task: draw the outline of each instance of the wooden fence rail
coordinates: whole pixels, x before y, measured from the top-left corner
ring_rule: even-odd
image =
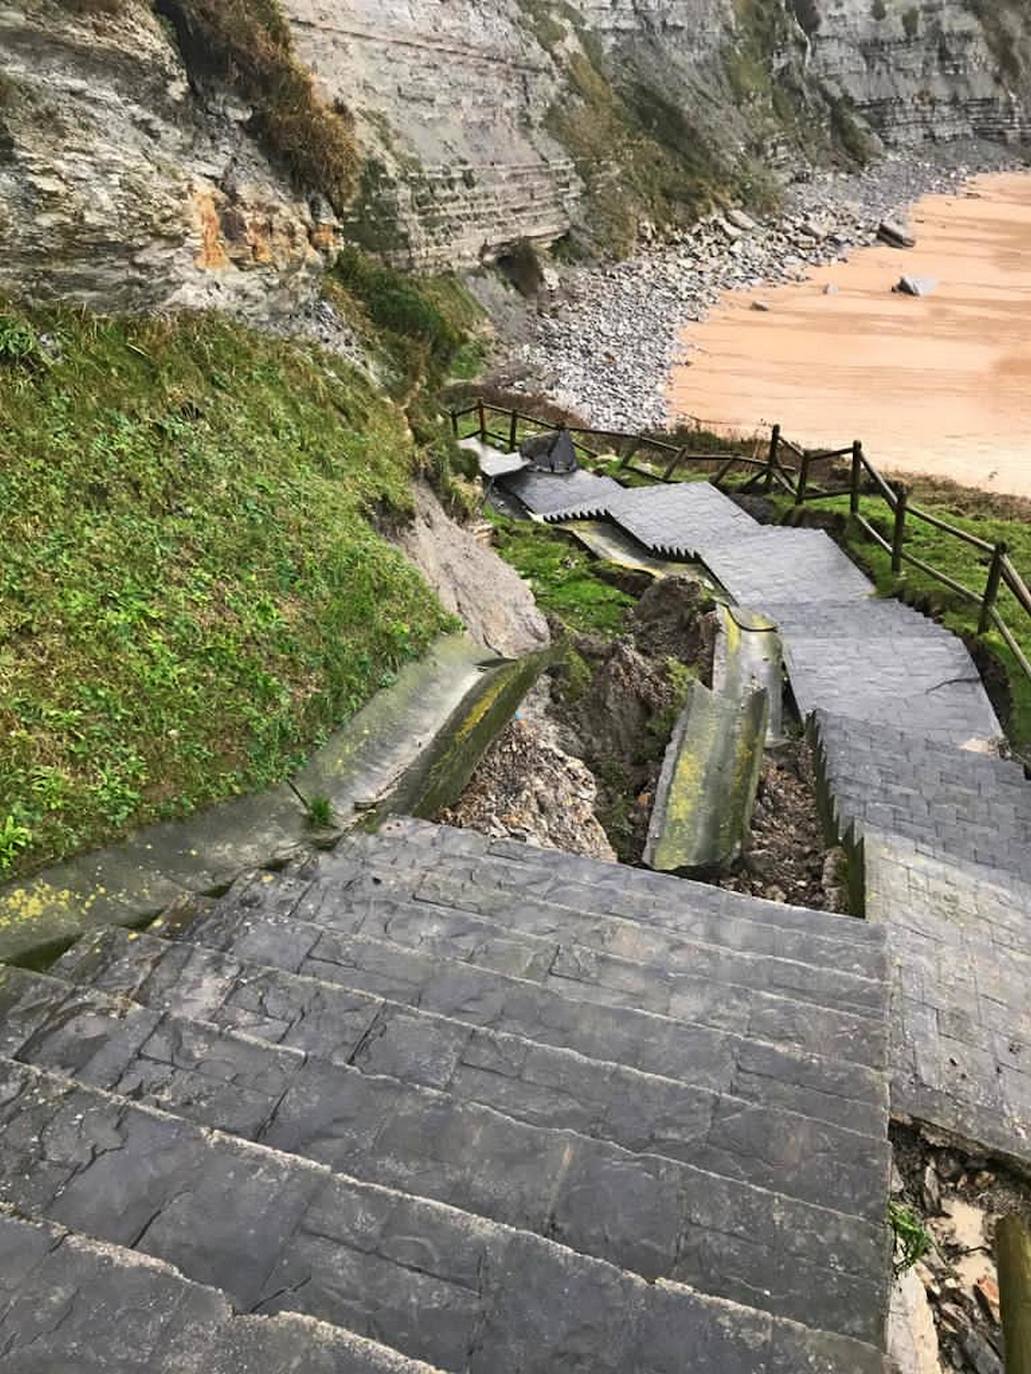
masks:
[[[812,452],[785,438],[779,425],[772,426],[769,443],[758,440],[752,453],[726,443],[715,451],[702,451],[645,434],[557,425],[514,409],[496,406],[481,400],[450,412],[454,435],[460,435],[463,420],[476,416],[475,434],[483,443],[497,442],[514,452],[526,430],[546,432],[565,427],[577,453],[590,461],[612,452],[621,469],[658,483],[673,483],[680,469],[707,464],[709,480],[720,489],[735,469],[744,468],[752,474],[744,485],[746,491],[782,489],[792,497],[796,506],[848,495],[851,516],[870,539],[890,556],[893,575],[900,576],[906,566],[914,567],[979,608],[978,635],[997,631],[1030,681],[1031,662],[998,608],[999,596],[1005,587],[1024,614],[1031,620],[1031,591],[1012,561],[1005,542],[991,543],[910,502],[909,488],[902,482],[889,482],[868,459],[859,440],[844,448]],[[973,548],[990,559],[984,589],[972,589],[906,549],[907,530],[913,522],[922,522]],[[891,524],[890,538],[863,514],[862,497],[872,497],[884,501]],[[838,485],[827,486],[817,480],[824,464],[840,463],[849,460],[844,474],[831,469]],[[635,457],[645,461],[650,454],[663,464],[661,473],[634,463]],[[499,418],[504,429],[491,427]],[[600,448],[584,440],[598,441]]]

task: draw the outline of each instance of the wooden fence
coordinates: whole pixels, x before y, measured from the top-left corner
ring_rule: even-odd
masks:
[[[678,444],[652,435],[569,427],[568,432],[578,456],[589,464],[608,454],[618,459],[618,468],[659,483],[673,482],[684,469],[695,468],[719,488],[743,468],[748,478],[738,490],[770,492],[776,488],[791,496],[796,505],[848,496],[851,516],[871,539],[890,556],[892,571],[898,577],[909,564],[950,589],[954,594],[979,607],[978,634],[995,628],[1030,681],[1031,663],[999,609],[999,597],[1004,585],[1012,594],[1020,610],[1031,620],[1031,592],[1010,558],[1007,544],[990,542],[968,532],[913,503],[906,483],[887,481],[867,457],[860,440],[840,449],[810,452],[786,439],[779,424],[773,426],[768,440],[757,435],[748,441],[720,439],[709,432],[701,421],[693,421],[697,432],[690,443]],[[972,589],[905,548],[907,526],[922,522],[978,550],[988,561],[987,582],[982,589]],[[450,411],[454,434],[461,435],[463,421],[474,420],[470,433],[485,443],[500,444],[512,453],[529,434],[556,430],[555,423],[479,400],[464,408]],[[889,518],[892,537],[888,538],[863,514],[862,497],[882,500]]]

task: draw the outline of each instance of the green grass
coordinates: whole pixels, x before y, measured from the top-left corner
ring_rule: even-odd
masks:
[[[0,305],[0,337],[20,341],[0,358],[0,865],[8,874],[107,840],[132,823],[171,816],[281,778],[450,623],[421,579],[377,529],[410,509],[409,479],[419,459],[404,414],[341,359],[311,347],[255,334],[218,318],[193,316],[161,321],[106,320],[67,310],[22,311]]]
[[[417,390],[435,390],[457,371],[470,369],[478,341],[471,336],[483,325],[484,313],[456,276],[410,277],[382,264],[358,246],[348,245],[342,250],[327,285],[327,295],[346,313],[372,352],[379,354],[390,376],[391,390],[404,399]]]
[[[912,500],[922,508],[991,543],[1007,542],[1012,560],[1026,580],[1031,571],[1031,522],[996,498],[969,493],[943,498],[941,488],[931,487],[922,492],[919,481],[914,486]],[[882,595],[897,594],[931,608],[953,631],[969,637],[976,634],[980,608],[920,570],[908,565],[899,580],[892,575],[890,556],[876,545],[855,522],[848,523],[845,542],[869,569]],[[907,524],[906,550],[980,595],[985,590],[990,556],[912,516]],[[994,629],[981,640],[1004,670],[1011,700],[1011,718],[1006,724],[1011,743],[1024,754],[1031,750],[1031,683],[1001,636]],[[1025,653],[1031,659],[1031,620],[1004,586],[997,607]],[[860,504],[863,516],[887,538],[891,538],[893,518],[884,501],[865,496]],[[804,508],[848,514],[848,498],[837,498]],[[785,516],[793,511],[789,499],[776,498],[777,509]]]
[[[583,633],[597,633],[609,637],[620,633],[625,627],[628,609],[634,605],[634,598],[599,578],[597,572],[598,564],[567,535],[543,525],[494,516],[497,552],[529,582],[539,606],[545,611],[559,618],[570,630]]]

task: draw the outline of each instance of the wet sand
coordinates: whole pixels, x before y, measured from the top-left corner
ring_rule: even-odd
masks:
[[[975,178],[966,194],[928,197],[909,214],[917,248],[903,251],[881,246],[858,250],[848,262],[816,269],[807,283],[730,294],[705,322],[684,333],[692,364],[676,368],[670,389],[673,412],[733,423],[750,432],[758,422],[783,424],[785,435],[805,445],[841,447],[860,437],[870,458],[883,470],[928,473],[992,491],[1031,496],[1031,174],[1005,174]],[[901,274],[937,278],[935,294],[919,299],[890,293]],[[770,303],[769,314],[751,309],[755,299]],[[837,294],[823,294],[828,282],[838,288]]]

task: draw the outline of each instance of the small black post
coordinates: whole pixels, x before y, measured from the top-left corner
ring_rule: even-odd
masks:
[[[851,488],[850,489],[850,511],[853,516],[860,513],[860,500],[862,485],[863,452],[861,441],[855,439],[852,449]]]
[[[509,451],[512,453],[516,452],[518,436],[518,411],[513,407],[510,420],[509,447]]]
[[[810,463],[810,455],[806,453],[801,458],[798,483],[795,498],[795,506],[801,506],[806,498],[809,477]]]
[[[452,407],[449,411],[453,436],[457,438],[459,434],[459,423],[457,411]]]
[[[909,488],[903,483],[894,484],[897,499],[895,509],[895,517],[892,547],[892,572],[896,576],[901,574],[903,567],[903,551],[905,532],[905,523],[908,511]]]
[[[765,491],[769,492],[772,488],[774,483],[774,475],[779,466],[779,450],[782,431],[782,426],[778,423],[772,426],[768,463],[764,486]]]
[[[481,397],[477,403],[479,426],[479,435],[481,443],[486,443],[487,435],[487,424],[485,406]]]
[[[995,547],[993,555],[978,628],[978,635],[986,634],[992,625],[993,616],[1001,585],[1004,561],[1008,553],[1007,543],[999,542]]]

